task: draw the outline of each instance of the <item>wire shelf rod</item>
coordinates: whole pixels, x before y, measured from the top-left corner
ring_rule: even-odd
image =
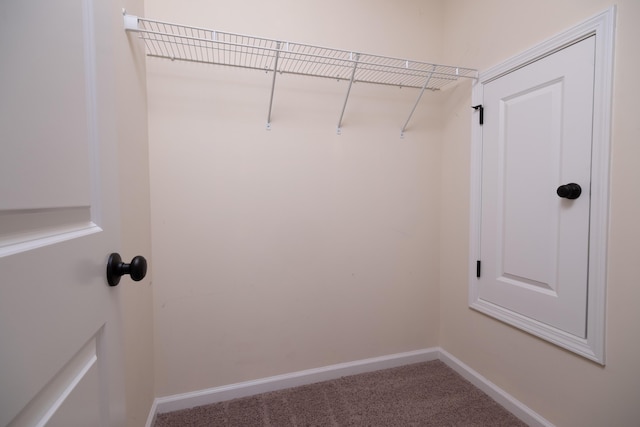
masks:
[[[143,40],[151,40],[157,43],[168,44],[170,48],[174,46],[183,46],[182,53],[187,58],[185,46],[194,46],[187,42],[198,41],[212,45],[220,45],[237,47],[241,49],[227,49],[234,54],[265,55],[261,53],[254,53],[258,51],[272,52],[275,56],[276,52],[285,53],[291,61],[299,61],[304,64],[310,62],[310,58],[318,59],[318,63],[327,66],[336,66],[343,62],[352,66],[354,61],[346,57],[334,56],[309,52],[293,51],[284,51],[276,47],[259,46],[243,43],[207,39],[185,35],[170,34],[154,31],[145,31],[144,34],[160,36],[162,38],[153,38],[142,36]],[[447,70],[455,67],[412,61],[413,67],[404,65],[378,62],[374,62],[370,60],[362,59],[358,63],[360,68],[369,66],[383,73],[395,72],[397,74],[405,74],[409,72],[446,76],[454,80],[463,77],[475,78],[476,70],[466,69],[464,74],[459,72],[456,74]],[[389,59],[401,62],[406,61],[395,58],[386,58],[367,54],[365,57]],[[435,67],[435,70],[425,70],[414,65]],[[339,54],[348,55],[355,52],[333,50]],[[177,58],[176,50],[172,49],[172,56]],[[279,43],[274,40],[267,40],[274,43]],[[439,71],[439,67],[446,69]],[[283,73],[287,70],[278,70]],[[157,48],[153,50],[162,50]]]
[[[339,81],[350,81],[338,124],[338,134],[353,83],[361,83],[421,89],[418,98],[401,131],[403,134],[425,90],[439,90],[462,78],[478,79],[478,73],[476,69],[445,65],[338,49],[214,30],[200,27],[188,26],[129,15],[123,10],[125,30],[136,33],[144,42],[147,56],[174,60],[227,66],[273,72],[267,125],[270,129],[276,73],[335,79]]]
[[[403,82],[392,81],[390,76],[387,81],[378,78],[376,84],[401,87],[421,88],[422,84],[417,81],[423,81],[425,75],[416,73],[404,73],[402,77],[409,77],[413,80],[407,80]],[[158,58],[168,58],[172,60],[176,60],[188,62],[204,63],[206,64],[211,63],[208,59],[195,59],[181,58],[169,53],[162,49],[159,53],[149,53],[148,56]],[[271,71],[271,67],[260,64],[228,64],[214,59],[216,65],[228,66],[267,71]],[[370,83],[372,79],[368,76],[381,71],[373,70],[364,70],[360,67],[358,68],[359,76],[354,79],[354,83]],[[320,77],[338,80],[349,80],[349,77],[338,74],[323,75],[322,73],[314,73],[314,77]],[[278,72],[288,74],[305,76],[312,75],[308,72],[297,72],[290,69],[279,69]],[[436,78],[447,81],[440,84],[446,84],[457,79],[444,76],[440,76]],[[220,55],[218,51],[214,51],[214,57]],[[145,39],[148,45],[150,40]],[[160,49],[153,49],[154,52]],[[437,77],[433,76],[432,81]],[[281,57],[281,62],[285,61]]]
[[[300,64],[314,62],[307,58],[314,58],[318,59],[318,64],[325,66],[345,66],[353,64],[353,59],[337,57],[331,57],[305,52],[297,52],[283,51],[277,48],[266,47],[232,42],[220,41],[214,42],[210,40],[184,36],[167,36],[160,33],[149,33],[167,37],[182,39],[188,42],[183,42],[176,40],[164,40],[155,38],[141,37],[146,41],[155,41],[150,48],[156,51],[167,51],[157,47],[151,47],[161,43],[168,43],[172,50],[170,55],[177,58],[176,49],[173,49],[174,45],[183,47],[179,50],[183,56],[188,57],[186,46],[193,48],[197,47],[209,49],[214,47],[190,44],[189,41],[200,41],[212,44],[238,47],[239,49],[222,49],[232,52],[236,55],[240,54],[264,56],[264,53],[255,53],[262,51],[271,52],[275,55],[276,52],[284,53],[289,60],[302,63]],[[398,75],[402,75],[418,73],[425,75],[445,76],[452,80],[457,80],[458,77],[466,77],[460,74],[456,75],[449,72],[434,70],[426,70],[419,68],[408,68],[404,66],[376,63],[362,60],[358,62],[362,68],[370,67],[371,70],[386,73],[393,71]],[[433,63],[429,65],[433,68]]]
[[[263,40],[271,42],[278,42],[276,40],[241,34],[215,31],[207,28],[180,25],[164,21],[145,19],[147,18],[136,17],[139,23],[147,23],[151,25],[161,25],[174,28],[201,32],[210,34],[213,33],[239,37],[244,37],[247,39]],[[387,60],[394,60],[411,63],[428,65],[430,66],[435,65],[438,67],[456,68],[460,70],[460,76],[463,77],[468,73],[477,74],[476,70],[468,68],[447,66],[439,64],[435,64],[419,61],[408,60],[395,57],[381,56],[379,55],[367,54],[371,57],[375,57]],[[310,48],[326,49],[330,51],[343,52],[349,53],[350,51],[323,47],[314,45],[302,44],[289,42],[285,42],[291,45],[296,44]],[[153,31],[146,28],[142,28],[126,28],[130,31],[147,32]],[[219,41],[212,38],[208,41]],[[180,34],[172,33],[175,36],[180,36]]]
[[[243,34],[215,31],[207,28],[181,25],[164,21],[154,20],[140,17],[136,17],[139,23],[143,23],[162,24],[178,28],[191,29],[211,33],[230,35],[230,36],[245,37],[249,39],[263,40],[277,44],[278,40]],[[477,70],[469,68],[457,67],[420,61],[409,60],[395,57],[384,56],[372,54],[367,54],[367,56],[390,60],[420,64],[427,66],[431,66],[460,69],[459,77],[464,77],[477,78]],[[351,53],[352,51],[336,49],[313,45],[289,42],[283,42],[292,45],[298,45],[310,48],[326,49],[328,51]],[[127,28],[128,31],[142,32],[147,33],[152,33],[154,32],[145,28],[141,29],[138,27],[137,29]],[[220,40],[206,39],[202,39],[208,41],[221,42]],[[182,35],[176,34],[170,34],[179,38]],[[167,33],[157,33],[165,35]]]

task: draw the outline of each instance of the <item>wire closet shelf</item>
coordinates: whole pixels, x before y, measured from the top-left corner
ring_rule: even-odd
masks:
[[[474,69],[396,58],[285,41],[219,31],[142,18],[124,12],[125,31],[136,32],[144,42],[148,56],[166,59],[236,67],[273,72],[272,88],[267,125],[269,129],[276,74],[291,74],[349,81],[349,87],[338,126],[339,131],[352,83],[364,83],[421,89],[420,95],[402,131],[403,132],[425,90],[438,90],[462,78],[477,78],[478,72]]]

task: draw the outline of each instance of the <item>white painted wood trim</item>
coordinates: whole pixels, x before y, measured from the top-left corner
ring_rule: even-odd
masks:
[[[489,69],[480,72],[478,82],[486,84],[506,74],[552,54],[566,47],[595,34],[600,43],[595,50],[602,49],[603,56],[613,59],[613,39],[614,35],[616,6],[614,5],[608,9],[577,25],[544,41],[521,53],[516,55]],[[612,75],[612,69],[609,69],[609,74]],[[598,61],[595,66],[598,67]]]
[[[589,277],[587,317],[587,339],[579,338],[480,299],[478,293],[476,275],[476,261],[482,259],[480,254],[482,129],[476,125],[477,118],[473,115],[471,162],[470,250],[469,261],[469,306],[475,309],[601,364],[605,364],[606,293],[609,196],[611,124],[612,118],[613,69],[616,5],[582,23],[498,65],[480,73],[472,91],[472,105],[483,104],[483,85],[504,75],[592,35],[596,36],[596,43],[591,190],[591,212],[589,246]]]
[[[253,395],[335,379],[345,376],[369,372],[438,359],[439,351],[435,348],[426,349],[384,356],[366,359],[285,374],[192,392],[184,393],[155,399],[154,405],[157,413],[164,413]]]
[[[154,399],[145,427],[152,427],[156,414],[163,413],[205,405],[242,397],[335,379],[346,376],[402,366],[410,364],[436,360],[442,361],[517,417],[530,426],[553,427],[551,423],[440,347],[419,350],[372,358],[286,374],[197,391],[158,398]]]
[[[609,221],[610,162],[612,123],[613,82],[614,47],[616,6],[612,6],[609,10],[595,18],[594,25],[596,33],[596,52],[593,127],[593,142],[591,192],[591,222],[590,235],[590,248],[588,309],[587,328],[589,332],[587,338],[588,345],[594,350],[597,361],[604,365],[605,361],[606,297],[607,265]]]
[[[152,405],[150,411],[145,424],[145,427],[153,427],[154,424],[156,419],[156,414],[158,413],[157,406],[158,398],[155,398]]]
[[[485,393],[511,413],[531,427],[553,427],[554,425],[518,400],[493,383],[445,350],[440,348],[440,360],[442,361],[476,387]]]
[[[472,133],[471,137],[470,168],[470,225],[469,248],[469,287],[468,302],[470,306],[476,302],[479,298],[478,286],[472,285],[476,283],[477,275],[477,262],[482,259],[481,248],[481,236],[480,232],[481,228],[482,184],[482,175],[483,127],[478,125],[478,119],[477,114],[471,114],[472,121],[471,125]],[[483,103],[483,85],[479,80],[475,80],[472,89],[472,105],[477,105]]]

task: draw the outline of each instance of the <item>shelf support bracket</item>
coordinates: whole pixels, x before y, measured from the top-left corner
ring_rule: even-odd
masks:
[[[139,31],[139,27],[138,22],[139,24],[138,16],[132,15],[127,14],[125,8],[121,11],[123,12],[124,26],[125,30],[128,31],[138,32]]]
[[[431,72],[430,73],[427,77],[418,97],[408,117],[401,130],[401,138],[404,138],[404,133],[408,124],[412,117],[417,107],[417,106],[421,99],[432,77],[435,70],[436,66],[434,65]]]
[[[337,134],[340,135],[341,133],[341,127],[344,114],[352,85],[354,81],[356,71],[358,64],[360,54],[356,53],[350,80],[348,88],[340,117],[338,122],[337,129]],[[351,53],[352,57],[353,60],[353,53]]]
[[[267,130],[271,130],[271,116],[273,100],[274,94],[275,84],[278,67],[278,63],[280,52],[281,43],[277,42],[277,48],[274,63],[272,83],[270,98],[269,105],[267,122],[266,127]]]

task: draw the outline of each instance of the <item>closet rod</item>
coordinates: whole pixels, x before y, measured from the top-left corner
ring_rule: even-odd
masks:
[[[330,48],[213,30],[148,19],[126,14],[123,10],[125,31],[136,33],[144,41],[147,55],[151,57],[253,69],[274,73],[267,122],[267,130],[270,126],[276,73],[299,75],[349,81],[349,87],[338,124],[338,132],[341,127],[346,105],[353,83],[364,83],[421,89],[419,97],[402,129],[403,134],[425,90],[439,90],[462,78],[476,79],[479,73],[475,69],[437,64]]]

